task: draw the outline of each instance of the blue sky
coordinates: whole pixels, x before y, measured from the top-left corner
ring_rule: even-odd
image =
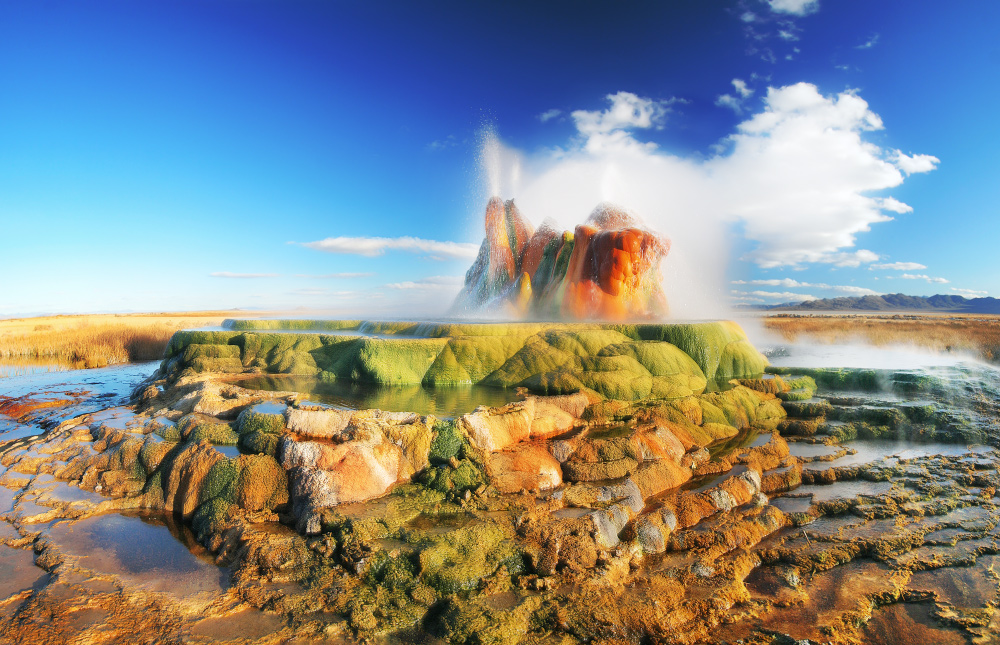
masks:
[[[521,177],[502,186],[536,222],[549,215],[569,227],[607,196],[630,206],[675,242],[663,272],[681,314],[700,314],[693,291],[711,302],[761,302],[869,293],[1000,295],[998,194],[999,4],[987,2],[745,0],[741,2],[390,3],[386,2],[44,2],[0,4],[0,198],[1,314],[307,307],[336,313],[432,314],[447,307],[481,237],[486,184],[481,164],[484,126],[496,134],[505,178],[516,163]]]

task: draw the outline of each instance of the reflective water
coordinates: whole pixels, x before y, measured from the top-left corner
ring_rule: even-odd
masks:
[[[827,462],[811,462],[804,465],[803,469],[822,470],[830,468],[853,466],[890,460],[910,459],[935,455],[956,456],[990,450],[986,447],[971,447],[955,444],[881,441],[857,440],[844,444],[857,452]]]
[[[158,362],[141,363],[86,370],[74,370],[58,372],[37,372],[0,379],[0,396],[12,399],[23,397],[26,402],[59,403],[51,407],[39,407],[29,412],[27,421],[20,423],[0,413],[0,442],[40,434],[46,428],[82,414],[98,412],[125,403],[135,385],[152,374],[158,366]]]
[[[190,530],[179,521],[168,515],[130,513],[126,514],[110,513],[72,522],[61,522],[46,530],[45,535],[65,554],[79,558],[82,566],[99,572],[121,576],[150,591],[166,592],[181,597],[202,594],[213,595],[223,592],[229,585],[229,571],[214,565],[214,559],[196,541]]]
[[[238,385],[248,389],[297,392],[307,395],[310,400],[344,409],[377,409],[402,412],[406,411],[448,418],[458,416],[472,411],[479,405],[501,406],[518,399],[514,390],[479,386],[449,386],[427,387],[418,385],[402,386],[379,386],[337,381],[322,381],[311,377],[291,376],[260,376],[240,381]]]

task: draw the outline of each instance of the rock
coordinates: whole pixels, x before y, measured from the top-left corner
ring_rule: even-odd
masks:
[[[530,436],[532,422],[534,418],[534,399],[528,399],[522,402],[512,403],[500,408],[487,408],[461,417],[459,423],[468,436],[470,441],[476,448],[490,452],[500,450],[526,439]]]
[[[553,406],[565,412],[574,418],[578,418],[582,417],[585,410],[590,403],[589,397],[581,392],[557,396],[535,397],[537,403],[543,403],[549,406]]]
[[[535,233],[523,219],[512,201],[504,202],[494,196],[486,208],[486,237],[475,262],[466,275],[465,284],[455,303],[455,310],[509,310],[521,315],[531,312],[542,315],[558,314],[579,319],[600,318],[618,320],[659,315],[666,312],[666,302],[660,282],[659,265],[670,249],[669,241],[648,229],[631,213],[610,204],[600,204],[574,233],[560,235],[548,221]]]
[[[348,443],[327,450],[325,446],[296,454],[303,459],[289,470],[291,483],[293,507],[300,519],[309,512],[322,508],[350,502],[364,501],[384,494],[398,479],[401,450],[392,444],[382,444],[374,447],[357,443]],[[283,466],[287,467],[290,462],[286,446]],[[315,463],[309,463],[308,457],[315,456]]]
[[[498,197],[492,197],[487,205],[485,219],[486,234],[477,258],[466,274],[464,286],[452,309],[470,311],[479,309],[502,308],[504,295],[508,292],[514,280],[522,274],[521,267],[525,250],[534,232],[532,225],[522,217],[512,199],[505,202]]]
[[[285,413],[288,430],[306,438],[329,439],[336,437],[347,428],[354,411],[329,409],[317,410],[304,410],[289,407]]]
[[[639,486],[630,478],[619,483],[609,484],[598,488],[597,501],[602,503],[611,502],[621,502],[635,513],[640,512],[644,506],[644,498]]]
[[[206,478],[214,465],[225,458],[207,442],[192,443],[171,459],[167,472],[164,489],[164,502],[167,508],[189,519],[199,505],[199,494]]]
[[[522,491],[549,490],[558,487],[562,482],[562,475],[559,463],[543,446],[534,444],[520,444],[504,451],[492,453],[489,457],[488,471],[492,484],[502,493],[513,493]]]
[[[552,455],[559,463],[563,463],[569,459],[576,447],[571,442],[563,440],[549,442],[549,450]]]
[[[150,405],[161,393],[161,389],[155,385],[149,385],[142,390],[135,399],[138,406],[143,407]]]
[[[534,417],[531,423],[530,434],[531,439],[545,439],[568,432],[574,427],[576,420],[572,415],[544,399],[536,398],[534,405]]]

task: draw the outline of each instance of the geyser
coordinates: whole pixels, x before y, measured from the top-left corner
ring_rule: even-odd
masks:
[[[666,315],[668,308],[661,282],[660,263],[670,250],[670,241],[647,227],[636,215],[619,206],[605,202],[598,205],[583,224],[576,226],[573,232],[559,232],[552,220],[545,220],[537,230],[522,215],[513,201],[494,196],[488,202],[485,217],[486,234],[476,260],[465,276],[465,283],[453,306],[453,311],[463,313],[505,314],[520,318],[626,320],[655,319]]]

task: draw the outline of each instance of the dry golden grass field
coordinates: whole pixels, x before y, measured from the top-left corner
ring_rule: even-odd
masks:
[[[983,315],[939,314],[849,314],[810,315],[776,314],[762,317],[763,326],[788,341],[801,341],[832,344],[837,343],[863,342],[877,346],[899,345],[920,347],[940,351],[968,352],[990,362],[1000,362],[1000,317]]]
[[[219,325],[226,317],[246,317],[246,312],[207,311],[203,312],[90,315],[66,315],[31,318],[0,320],[0,360],[7,362],[48,363],[76,367],[97,367],[115,364],[160,359],[172,334],[180,329]]]
[[[161,358],[170,337],[176,330],[218,325],[227,317],[247,317],[244,311],[208,311],[204,312],[130,314],[70,315],[0,320],[0,362],[30,364],[49,363],[72,367],[95,367]],[[820,343],[866,343],[878,346],[899,345],[917,346],[934,350],[969,352],[989,361],[1000,362],[1000,317],[946,314],[774,314],[760,318],[764,327],[787,341],[800,341]],[[258,317],[273,316],[273,312],[255,312]]]

